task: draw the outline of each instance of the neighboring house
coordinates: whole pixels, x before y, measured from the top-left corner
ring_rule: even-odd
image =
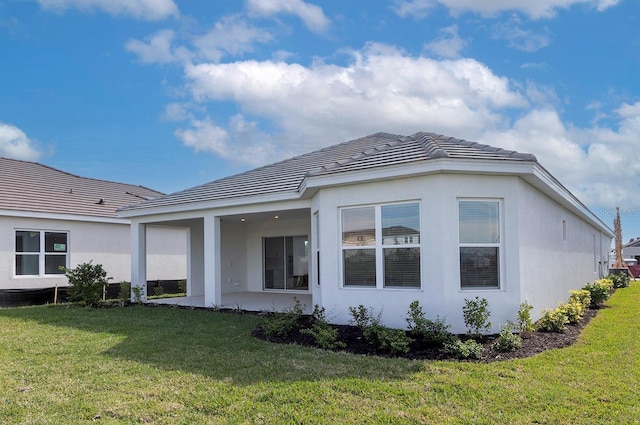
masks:
[[[67,281],[59,267],[63,266],[71,268],[81,263],[91,261],[95,264],[102,264],[112,282],[130,281],[130,235],[129,220],[117,217],[116,210],[124,206],[159,197],[161,193],[139,186],[79,177],[41,164],[4,158],[0,158],[0,292],[28,291],[67,285]],[[147,257],[150,279],[173,280],[186,278],[186,235],[184,229],[172,227],[162,228],[151,228],[149,232],[150,249]]]
[[[623,246],[622,251],[622,255],[625,260],[630,259],[635,259],[637,263],[640,263],[640,237],[635,239],[631,239],[627,244]]]
[[[188,228],[188,298],[181,303],[209,307],[239,307],[270,310],[292,304],[293,295],[310,310],[315,304],[322,306],[333,323],[349,323],[348,307],[362,305],[373,308],[388,326],[406,327],[405,316],[411,301],[419,300],[429,318],[444,317],[455,332],[465,332],[462,311],[465,299],[484,296],[489,302],[494,331],[509,320],[514,320],[521,302],[533,305],[535,319],[543,308],[553,308],[568,298],[570,289],[577,289],[607,273],[607,258],[613,232],[538,163],[534,156],[428,133],[403,136],[377,133],[121,209],[118,216],[132,220],[132,284],[142,286],[148,277],[144,265],[146,228],[155,224]]]

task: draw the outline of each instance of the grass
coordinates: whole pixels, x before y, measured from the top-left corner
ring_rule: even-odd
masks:
[[[300,347],[273,344],[252,338],[249,333],[261,319],[255,316],[169,308],[132,307],[108,309],[92,309],[49,306],[0,310],[0,422],[4,424],[147,423],[178,424],[207,423],[236,423],[259,424],[287,423],[462,424],[470,423],[555,424],[640,423],[640,308],[640,281],[629,288],[618,290],[583,332],[576,344],[565,349],[549,351],[532,358],[486,364],[459,362],[433,362],[358,356]]]

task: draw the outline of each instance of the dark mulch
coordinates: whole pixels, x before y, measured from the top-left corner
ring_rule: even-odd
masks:
[[[573,344],[582,330],[597,313],[598,309],[591,309],[586,312],[582,320],[576,324],[568,325],[566,330],[562,333],[546,332],[535,331],[522,338],[522,347],[516,350],[505,352],[494,349],[492,345],[498,335],[489,335],[484,337],[482,341],[483,347],[483,355],[480,361],[486,363],[516,358],[522,358],[529,357],[550,349],[562,348]],[[346,344],[346,348],[340,350],[357,354],[386,356],[371,345],[365,341],[359,328],[345,325],[331,325],[338,329],[339,335],[339,340]],[[424,348],[412,346],[411,351],[402,357],[411,359],[434,360],[452,360],[452,358],[442,353],[439,347]],[[270,342],[286,344],[298,344],[308,346],[313,346],[313,338],[308,335],[296,333],[289,337],[271,337]],[[267,340],[261,328],[257,328],[251,333],[254,337]],[[463,339],[467,336],[459,335]]]

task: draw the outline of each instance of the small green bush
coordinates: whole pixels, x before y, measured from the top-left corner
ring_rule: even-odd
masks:
[[[569,303],[576,302],[582,305],[585,311],[590,307],[591,303],[591,293],[587,290],[583,289],[581,290],[574,290],[570,291],[570,295],[568,301]]]
[[[529,305],[529,304],[525,302],[521,303],[517,315],[517,329],[522,333],[527,334],[534,331],[535,327],[532,321],[530,313],[534,306]]]
[[[613,282],[609,279],[598,279],[591,284],[587,284],[582,288],[590,292],[591,308],[596,308],[609,298],[611,289],[613,288]]]
[[[299,332],[312,336],[314,339],[314,344],[320,348],[327,349],[345,348],[346,344],[338,340],[339,335],[338,330],[330,325],[326,319],[325,312],[325,308],[321,307],[316,304],[312,315],[313,326],[310,328],[303,329]]]
[[[497,339],[493,344],[494,348],[500,351],[512,351],[517,349],[521,347],[522,343],[521,337],[513,332],[515,327],[512,323],[508,322],[501,330]]]
[[[605,278],[611,280],[614,288],[622,288],[629,287],[630,283],[630,279],[629,275],[626,271],[625,273],[614,274],[610,274]]]
[[[444,348],[442,350],[445,354],[450,355],[462,360],[469,359],[479,359],[482,357],[483,349],[482,345],[472,339],[464,341],[464,342],[457,338],[454,342],[445,344]]]
[[[105,285],[107,285],[109,279],[106,272],[103,268],[101,264],[92,264],[92,260],[87,263],[83,263],[72,269],[68,269],[64,267],[60,267],[67,278],[69,283],[68,293],[70,301],[80,303],[89,306],[96,306],[100,303]]]
[[[119,285],[119,291],[118,296],[117,294],[118,299],[122,300],[123,302],[130,301],[131,295],[131,286],[130,282],[125,281],[121,281]]]
[[[463,315],[465,324],[468,329],[468,333],[475,338],[481,337],[482,331],[487,331],[491,329],[492,324],[488,320],[491,314],[488,307],[488,301],[484,298],[475,297],[475,299],[471,300],[465,299],[465,304],[463,308]]]
[[[373,320],[372,314],[372,310],[367,308],[362,305],[355,307],[349,307],[349,313],[351,316],[350,323],[356,326],[364,333],[365,329],[370,326]]]
[[[372,310],[361,305],[357,307],[349,307],[349,312],[351,316],[350,322],[356,326],[362,331],[364,339],[370,344],[375,345],[380,351],[396,355],[406,354],[409,351],[412,340],[404,330],[389,328],[381,324],[380,314],[374,318]]]
[[[264,333],[268,340],[274,337],[286,337],[291,335],[295,332],[299,332],[304,326],[302,321],[303,313],[300,301],[294,297],[295,302],[293,307],[282,313],[274,312],[272,316],[266,319],[261,326]]]
[[[164,289],[161,283],[158,281],[156,286],[154,288],[154,295],[157,296],[162,296],[164,293]]]
[[[453,342],[455,336],[449,332],[450,326],[446,322],[444,318],[437,317],[436,320],[430,320],[425,317],[421,306],[417,300],[410,304],[406,319],[411,336],[416,340],[418,344],[426,346],[433,345],[442,345]]]
[[[569,321],[567,317],[561,309],[548,310],[543,310],[543,315],[541,319],[537,322],[537,329],[544,332],[563,332],[566,328]]]
[[[568,323],[573,324],[578,323],[582,318],[584,314],[585,310],[584,306],[580,302],[574,301],[558,305],[558,310],[567,317]]]

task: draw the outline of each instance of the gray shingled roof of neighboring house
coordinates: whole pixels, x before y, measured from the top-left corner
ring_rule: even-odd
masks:
[[[4,158],[0,158],[0,210],[9,210],[31,212],[80,215],[96,217],[117,218],[117,210],[122,207],[161,196],[162,193],[140,186],[93,179],[78,176],[37,163]]]
[[[429,160],[445,158],[460,159],[511,161],[537,161],[533,154],[524,154],[435,134],[422,132],[409,136],[403,136],[384,133],[378,133],[291,158],[242,173],[217,180],[135,205],[123,208],[122,211],[213,201],[225,200],[234,198],[281,193],[296,193],[305,177],[340,173],[393,165],[424,162]]]

